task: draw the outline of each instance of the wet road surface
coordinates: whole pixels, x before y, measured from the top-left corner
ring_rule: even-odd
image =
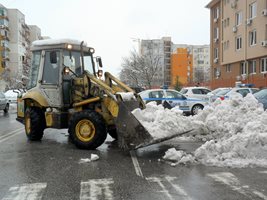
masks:
[[[238,169],[211,167],[200,165],[180,165],[173,167],[161,159],[167,149],[173,147],[191,152],[200,145],[199,143],[171,141],[130,152],[125,152],[119,149],[114,141],[109,136],[104,145],[94,151],[79,150],[73,144],[69,143],[65,130],[46,129],[42,142],[28,142],[22,125],[15,121],[16,114],[12,111],[8,116],[1,112],[0,113],[0,200],[9,200],[13,199],[26,200],[44,199],[53,200],[73,200],[77,199],[86,200],[118,200],[122,199],[129,200],[159,200],[194,199],[198,200],[233,199],[267,199],[267,169],[259,168],[248,168]],[[99,155],[99,160],[83,163],[81,159],[90,158],[91,154]]]

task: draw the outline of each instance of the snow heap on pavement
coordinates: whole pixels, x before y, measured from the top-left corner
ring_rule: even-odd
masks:
[[[253,95],[249,94],[244,98],[239,94],[234,94],[227,100],[222,101],[218,100],[209,106],[206,106],[204,110],[197,115],[186,117],[176,110],[164,110],[160,105],[158,106],[154,103],[149,104],[145,110],[133,112],[138,119],[148,130],[155,137],[163,137],[178,131],[188,130],[188,128],[194,128],[194,134],[203,139],[207,140],[205,143],[193,152],[189,154],[183,151],[172,148],[165,153],[164,159],[173,161],[174,165],[182,163],[191,163],[198,162],[206,165],[219,166],[239,167],[254,166],[267,167],[267,114],[262,105],[255,99]]]

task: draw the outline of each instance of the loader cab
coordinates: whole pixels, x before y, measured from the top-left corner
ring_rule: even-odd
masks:
[[[77,41],[73,41],[67,40],[63,41],[51,40],[45,41],[38,41],[33,43],[32,50],[32,62],[28,85],[27,88],[28,90],[38,92],[43,97],[50,107],[59,108],[63,108],[66,104],[70,103],[70,94],[71,82],[73,78],[81,76],[85,70],[92,74],[96,75],[95,66],[93,56],[94,49],[86,46],[82,43]]]

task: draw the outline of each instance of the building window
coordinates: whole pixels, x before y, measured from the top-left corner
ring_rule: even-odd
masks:
[[[241,68],[240,72],[241,70],[241,75],[246,75],[247,73],[246,63],[244,62],[242,62],[241,64]]]
[[[261,73],[266,73],[267,71],[267,56],[266,58],[262,58],[261,61]]]
[[[214,59],[218,59],[218,48],[215,48],[214,51]]]
[[[236,17],[235,15],[236,19],[236,26],[237,26],[241,25],[242,21],[242,12],[240,12],[236,13]]]
[[[257,41],[256,40],[256,30],[254,29],[253,31],[249,32],[249,42],[250,46],[256,45]]]
[[[217,27],[215,28],[214,29],[214,39],[218,39],[219,37],[219,28]]]
[[[231,64],[227,64],[226,67],[226,72],[231,72]]]
[[[218,19],[219,17],[219,7],[218,7],[214,9],[214,19]]]
[[[249,7],[249,15],[250,19],[255,18],[257,13],[257,5],[255,1],[254,3],[250,4]]]
[[[256,60],[251,60],[253,61],[249,61],[249,73],[252,74],[256,74]]]
[[[236,50],[240,50],[242,47],[242,38],[243,37],[239,36],[237,37],[236,38]]]

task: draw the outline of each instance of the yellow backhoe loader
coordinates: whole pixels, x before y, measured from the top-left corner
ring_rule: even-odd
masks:
[[[136,108],[144,109],[145,105],[139,95],[126,85],[106,71],[102,78],[102,62],[100,57],[93,57],[94,49],[88,46],[83,42],[68,39],[56,40],[51,39],[49,40],[41,40],[33,42],[31,49],[32,53],[32,63],[27,90],[24,94],[20,94],[18,98],[17,115],[17,120],[25,125],[25,131],[28,139],[33,141],[42,139],[45,128],[54,128],[61,129],[68,128],[69,136],[70,140],[79,148],[86,149],[95,149],[104,143],[108,132],[113,139],[118,139],[118,145],[124,149],[134,149],[163,141],[171,138],[165,138],[156,141],[133,115],[131,111]],[[126,94],[134,94],[129,98],[122,98]]]

